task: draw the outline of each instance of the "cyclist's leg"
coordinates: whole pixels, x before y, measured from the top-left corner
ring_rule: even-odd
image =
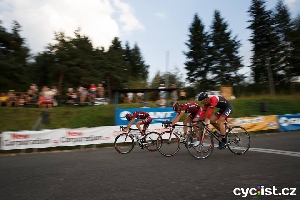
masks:
[[[143,121],[142,120],[138,120],[140,121],[136,122],[136,127],[138,128],[142,135],[144,135],[143,130],[142,132],[141,124],[143,124]]]
[[[191,122],[192,119],[190,115],[189,115],[184,119],[183,123],[185,126],[183,128],[184,132],[184,136],[186,136],[188,127],[187,128],[187,124]]]
[[[195,117],[192,121],[192,126],[197,138],[201,139],[200,138],[200,134],[199,125],[199,120],[200,118]]]
[[[150,123],[152,122],[152,118],[150,116],[146,118],[142,120],[141,121],[142,125],[143,123],[143,132],[146,133],[147,128],[148,128]]]

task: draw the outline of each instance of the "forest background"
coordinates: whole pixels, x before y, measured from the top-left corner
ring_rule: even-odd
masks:
[[[265,0],[253,0],[248,12],[250,17],[248,29],[252,32],[249,40],[252,44],[251,71],[251,78],[247,82],[244,74],[239,74],[238,71],[243,67],[239,53],[240,42],[228,28],[228,22],[222,16],[220,12],[216,9],[209,32],[205,32],[205,26],[196,13],[189,27],[189,41],[181,41],[188,46],[188,51],[183,52],[186,57],[185,67],[187,80],[182,80],[180,70],[163,73],[158,72],[153,79],[149,81],[149,66],[143,58],[140,47],[135,43],[132,48],[128,42],[123,46],[121,41],[116,36],[107,51],[102,48],[94,48],[88,36],[81,34],[80,28],[74,31],[75,37],[66,36],[64,32],[55,33],[55,44],[47,44],[44,51],[32,56],[30,49],[26,44],[26,39],[20,36],[23,27],[15,20],[11,30],[7,30],[0,24],[0,92],[6,92],[12,90],[20,92],[27,91],[32,83],[36,83],[39,87],[57,85],[61,95],[65,95],[69,87],[75,88],[79,85],[87,87],[92,83],[104,83],[107,98],[113,100],[113,90],[124,88],[158,88],[162,82],[168,86],[172,83],[185,90],[188,98],[194,97],[199,91],[208,90],[219,90],[220,86],[232,86],[236,97],[264,94],[276,95],[287,94],[294,94],[299,92],[300,58],[300,15],[292,19],[287,6],[280,0],[273,10],[266,10]],[[158,98],[157,94],[151,94],[148,99],[154,100]]]

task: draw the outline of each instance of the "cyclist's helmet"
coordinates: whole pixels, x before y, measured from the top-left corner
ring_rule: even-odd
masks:
[[[180,108],[180,104],[177,102],[175,102],[172,106],[173,110],[175,111],[179,110],[177,109]]]
[[[131,113],[127,113],[126,116],[125,116],[128,121],[130,121],[132,118],[132,114]]]
[[[208,93],[206,92],[201,92],[198,97],[198,101],[202,101],[204,99],[208,97]]]

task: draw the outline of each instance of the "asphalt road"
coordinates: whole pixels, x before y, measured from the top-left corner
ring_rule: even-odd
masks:
[[[159,200],[191,200],[208,199],[212,200],[227,199],[299,199],[300,191],[300,131],[282,133],[264,134],[255,136],[251,135],[251,149],[244,155],[239,156],[232,153],[227,149],[223,150],[215,149],[212,155],[204,160],[197,160],[191,157],[183,145],[178,154],[172,157],[164,157],[158,152],[151,152],[140,149],[136,146],[131,153],[124,155],[117,153],[114,148],[106,148],[91,150],[79,150],[67,152],[34,153],[5,156],[0,156],[0,200],[49,200],[53,199],[62,200],[120,200],[144,200],[152,199]],[[261,186],[261,196],[255,195],[259,186]],[[282,195],[291,193],[297,195]]]

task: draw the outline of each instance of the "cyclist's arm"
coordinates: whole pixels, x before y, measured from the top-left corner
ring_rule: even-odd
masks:
[[[180,113],[176,115],[176,117],[172,120],[172,124],[170,125],[174,126],[181,118],[184,114],[186,112],[182,111]]]
[[[135,118],[131,119],[131,120],[128,124],[126,128],[123,130],[126,132],[128,132],[131,126],[135,120]]]
[[[207,108],[208,110],[208,105],[205,104],[202,111],[201,110],[200,116],[200,120],[203,120],[206,114]]]

